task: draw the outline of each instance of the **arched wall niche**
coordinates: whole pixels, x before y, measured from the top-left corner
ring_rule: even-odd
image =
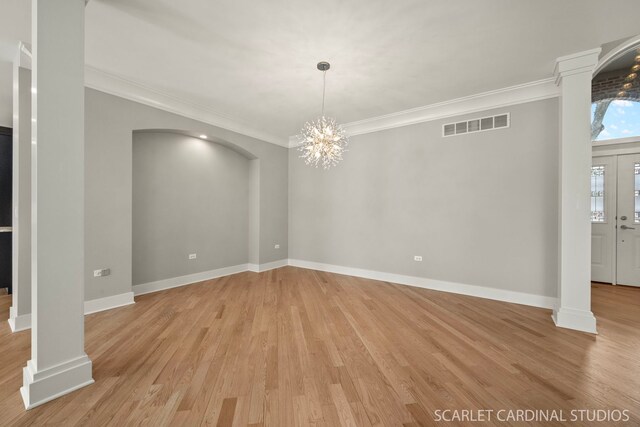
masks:
[[[205,133],[192,130],[168,129],[139,129],[132,132],[135,133],[164,133],[182,135],[207,141],[221,145],[235,151],[250,160],[257,160],[258,158],[254,153],[238,145],[216,136],[210,136]]]
[[[248,150],[221,138],[190,130],[166,129],[140,129],[132,132],[132,286],[136,286],[190,275],[209,274],[217,270],[259,264],[260,220],[260,160]],[[196,259],[187,258],[192,253],[197,255]]]
[[[166,110],[143,104],[118,96],[87,88],[85,92],[85,296],[89,300],[132,292],[132,256],[131,238],[132,234],[132,136],[134,131],[156,129],[189,131],[192,135],[205,134],[219,142],[230,143],[249,152],[259,165],[259,185],[253,186],[259,188],[259,209],[252,210],[259,213],[258,241],[259,251],[255,251],[254,260],[262,268],[288,258],[288,149],[271,143]],[[93,269],[110,268],[112,273],[106,277],[93,277]]]

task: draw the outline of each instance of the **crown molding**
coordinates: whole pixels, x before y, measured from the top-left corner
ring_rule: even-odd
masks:
[[[85,86],[100,91],[146,105],[183,116],[267,142],[287,148],[288,144],[287,139],[266,133],[255,129],[246,124],[231,118],[223,116],[207,107],[186,101],[158,90],[114,74],[86,65],[85,70]],[[32,57],[32,49],[28,43],[19,42],[15,62],[20,67],[31,69]]]
[[[420,107],[344,124],[343,127],[349,136],[364,134],[462,115],[474,113],[519,104],[556,97],[560,96],[554,78],[550,78],[508,87]],[[299,134],[289,137],[289,148],[300,146]]]
[[[272,135],[253,128],[246,124],[218,113],[205,106],[190,102],[168,94],[156,89],[114,74],[86,65],[85,70],[85,86],[103,92],[156,108],[196,120],[283,147],[288,147],[287,139]]]

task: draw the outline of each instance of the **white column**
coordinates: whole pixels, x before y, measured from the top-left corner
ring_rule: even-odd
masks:
[[[600,48],[558,58],[555,69],[556,82],[560,88],[560,189],[559,242],[559,278],[558,307],[554,310],[553,319],[557,326],[593,333],[596,333],[596,320],[591,311],[591,286],[590,281],[591,259],[590,184],[591,151],[592,147],[590,133],[591,83],[593,70],[598,62]]]
[[[31,408],[92,383],[92,365],[84,350],[84,318],[83,314],[84,292],[84,19],[84,0],[32,0],[33,76],[32,185],[32,357],[24,370],[24,385],[21,389],[26,408]]]
[[[8,321],[13,332],[22,331],[31,327],[31,190],[31,60],[29,48],[20,42],[13,68],[13,209],[12,278],[13,287],[12,304]]]
[[[248,232],[249,236],[248,257],[249,264],[248,266],[250,271],[259,272],[260,268],[260,210],[260,159],[252,159],[250,163],[249,203],[249,221]]]

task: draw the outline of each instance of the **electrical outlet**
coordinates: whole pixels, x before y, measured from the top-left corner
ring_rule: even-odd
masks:
[[[414,256],[414,261],[422,262],[421,261],[423,260],[422,257],[423,256]]]
[[[106,269],[102,269],[94,270],[93,275],[95,277],[102,277],[110,275],[110,269],[108,268],[104,268]]]
[[[188,259],[191,260],[195,259],[197,258],[197,254],[193,253],[194,254],[189,254]]]
[[[279,244],[275,244],[274,248],[276,249],[280,249],[280,245]]]

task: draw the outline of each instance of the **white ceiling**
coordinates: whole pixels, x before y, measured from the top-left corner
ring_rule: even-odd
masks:
[[[345,123],[549,77],[557,57],[597,47],[605,43],[637,34],[640,3],[636,0],[439,0],[280,0],[258,1],[234,0],[90,0],[86,10],[86,64],[209,109],[283,139],[297,133],[303,122],[319,114],[322,76],[315,66],[322,59],[333,64],[327,75],[327,113]],[[11,60],[16,40],[30,41],[28,0],[2,0],[0,19],[0,103],[7,84],[2,62]]]

